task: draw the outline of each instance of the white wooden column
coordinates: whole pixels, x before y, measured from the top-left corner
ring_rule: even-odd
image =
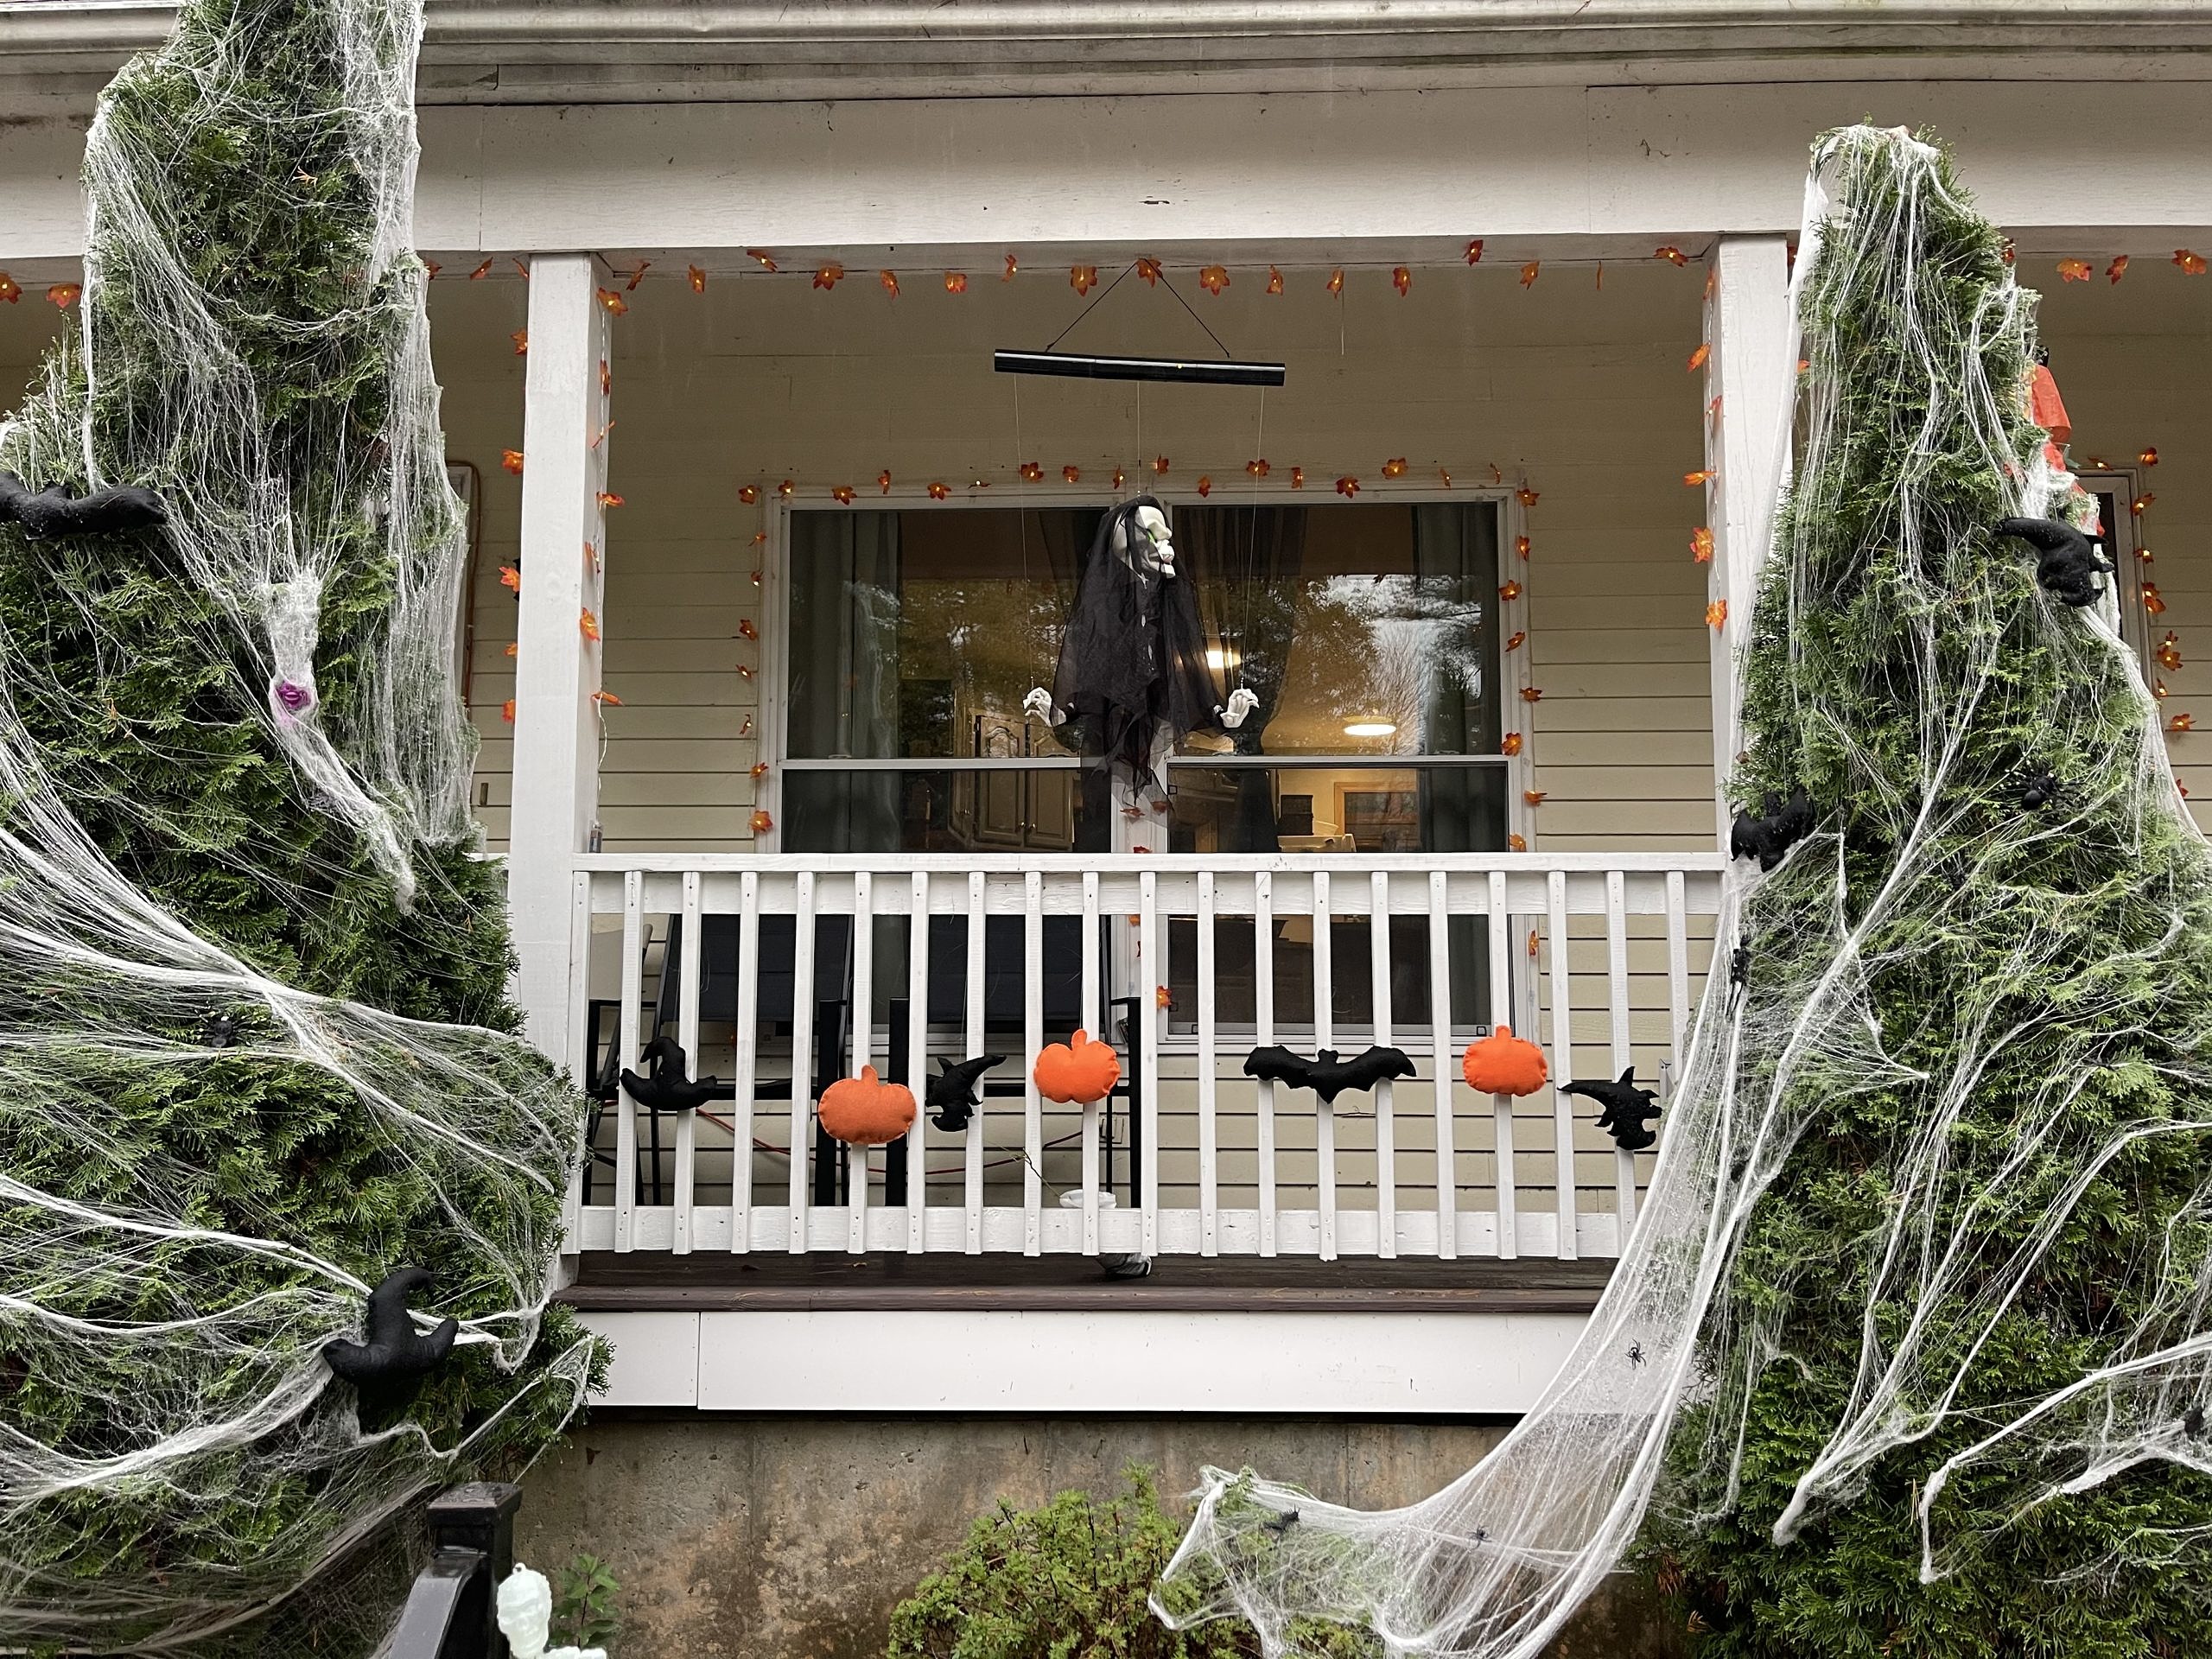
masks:
[[[593,698],[601,683],[600,645],[586,637],[581,621],[587,608],[603,620],[601,579],[589,549],[603,552],[607,403],[601,369],[608,352],[607,315],[594,296],[604,275],[588,254],[536,254],[531,266],[520,532],[521,565],[508,872],[510,914],[519,963],[516,988],[529,1039],[556,1060],[571,1061],[569,955],[574,855],[588,849],[598,813],[598,709]]]
[[[1724,793],[1741,745],[1737,668],[1770,536],[1777,491],[1789,461],[1788,421],[1796,384],[1795,334],[1790,313],[1787,243],[1782,236],[1721,237],[1710,255],[1705,340],[1711,348],[1707,367],[1706,467],[1714,474],[1706,485],[1706,520],[1714,537],[1707,601],[1725,601],[1728,608],[1722,626],[1709,630],[1716,801],[1719,836],[1725,849],[1732,816]]]

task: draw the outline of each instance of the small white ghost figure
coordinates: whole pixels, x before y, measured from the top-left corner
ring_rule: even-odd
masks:
[[[1222,725],[1230,729],[1239,728],[1248,715],[1257,705],[1256,695],[1248,689],[1239,688],[1230,693],[1227,702],[1221,714]]]
[[[580,1649],[572,1646],[548,1649],[553,1601],[550,1583],[543,1574],[519,1562],[498,1589],[495,1605],[498,1626],[509,1643],[512,1659],[607,1659],[604,1649]]]

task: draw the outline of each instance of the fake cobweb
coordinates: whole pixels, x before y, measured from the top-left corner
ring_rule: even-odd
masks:
[[[1372,1628],[1390,1653],[1534,1659],[1657,1517],[1694,1529],[1736,1514],[1749,1452],[1764,1455],[1753,1394],[1777,1368],[1803,1370],[1784,1313],[1796,1300],[1846,1295],[1827,1414],[1770,1531],[1778,1547],[1853,1501],[1878,1462],[1907,1460],[1921,1527],[1899,1526],[1894,1553],[1932,1581],[2024,1520],[2153,1459],[2211,1473],[2212,1325],[2205,1306],[2212,1105],[2212,853],[2185,814],[2141,672],[2118,635],[2113,602],[2071,610],[2035,585],[2026,550],[1989,531],[2004,515],[2087,516],[2024,414],[2034,296],[2017,287],[1936,150],[1901,133],[1852,128],[1816,147],[1791,298],[1802,339],[1795,492],[1779,507],[1745,665],[1748,755],[1737,799],[1814,782],[1818,826],[1770,873],[1732,865],[1713,960],[1645,1202],[1599,1307],[1541,1402],[1481,1464],[1435,1497],[1402,1510],[1363,1514],[1252,1475],[1209,1471],[1196,1516],[1154,1599],[1171,1624],[1242,1614],[1274,1655],[1323,1651],[1314,1618]],[[1856,1236],[1775,1228],[1771,1205],[1842,1124],[1872,1147],[1875,1202]],[[2101,1310],[2063,1306],[2064,1261],[2118,1194],[2120,1205],[2164,1204]],[[2083,1357],[2067,1383],[2020,1397],[2000,1358],[2052,1337],[2045,1323],[2071,1332]],[[2131,1548],[2150,1560],[2187,1545],[2145,1520]],[[2164,1191],[2139,1171],[2183,1152]],[[2026,785],[2049,772],[2056,800],[2038,808]]]
[[[411,104],[421,0],[185,0],[172,42],[120,73],[87,137],[89,239],[79,336],[59,346],[29,404],[0,430],[0,464],[33,488],[146,486],[163,499],[167,525],[136,535],[37,542],[0,530],[0,1648],[222,1653],[365,1652],[397,1612],[421,1498],[462,1472],[519,1468],[574,1413],[594,1359],[591,1344],[547,1312],[547,1269],[580,1137],[581,1103],[551,1067],[507,1029],[503,881],[481,860],[466,803],[474,751],[453,677],[464,524],[444,469],[419,262],[409,246],[416,150]],[[461,1319],[457,1349],[414,1408],[372,1409],[331,1376],[324,1344],[360,1334],[365,1293],[403,1262],[435,1274],[417,1314]],[[223,796],[133,785],[201,771],[269,810],[226,818]],[[394,957],[421,965],[405,996],[378,976]],[[254,957],[219,941],[272,918]],[[383,956],[348,944],[381,933]]]

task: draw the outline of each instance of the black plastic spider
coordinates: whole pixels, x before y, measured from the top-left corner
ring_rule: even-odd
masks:
[[[1632,1344],[1628,1352],[1628,1357],[1631,1365],[1640,1367],[1645,1363],[1646,1356],[1639,1342]]]

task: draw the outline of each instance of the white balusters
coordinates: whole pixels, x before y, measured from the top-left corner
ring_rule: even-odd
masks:
[[[643,958],[645,944],[641,874],[632,871],[625,874],[623,888],[619,1041],[622,1065],[633,1067],[639,1065],[641,1045],[640,1009],[643,995]],[[637,1107],[626,1087],[616,1096],[616,1163],[613,1174],[615,1248],[620,1253],[633,1249],[637,1189]]]
[[[811,870],[800,870],[796,876],[789,1141],[789,1251],[798,1255],[810,1250],[808,1179],[811,1143],[816,929],[816,877]]]
[[[1458,1223],[1453,1078],[1459,1062],[1451,1021],[1448,877],[1441,869],[1429,872],[1428,943],[1436,1144],[1435,1202],[1439,1256],[1448,1261],[1458,1256]]]
[[[1200,1254],[1209,1257],[1218,1254],[1218,1145],[1215,996],[1216,960],[1214,873],[1204,870],[1198,875],[1196,968],[1198,1074],[1198,1196]]]
[[[1033,869],[1025,874],[1023,887],[1023,957],[1025,1098],[1023,1174],[1024,1207],[1024,1254],[1033,1255],[1042,1253],[1041,1176],[1043,1147],[1041,1094],[1034,1077],[1034,1058],[1043,1046],[1043,978],[1042,875]]]
[[[1563,1091],[1573,1077],[1572,976],[1567,875],[1556,869],[1549,874],[1547,883],[1548,906],[1550,1038],[1549,1069],[1553,1092],[1557,1243],[1556,1255],[1564,1261],[1580,1256],[1577,1232],[1579,1196],[1576,1170],[1574,1098]]]
[[[760,874],[748,869],[741,875],[735,1028],[735,1078],[732,1126],[732,1216],[730,1249],[745,1254],[751,1250],[754,1122],[758,1060],[758,993],[761,946]]]
[[[853,875],[852,934],[851,1033],[851,1057],[844,1076],[857,1077],[870,1062],[873,1052],[873,877],[863,870]],[[848,1252],[860,1255],[867,1250],[867,1215],[869,1175],[869,1147],[855,1144],[842,1148],[848,1179]]]
[[[1516,1218],[1517,1199],[1512,1096],[1500,1094],[1492,1096],[1494,1140],[1497,1248],[1501,1258],[1513,1259],[1519,1254]],[[1502,870],[1489,873],[1486,931],[1490,948],[1491,1023],[1493,1028],[1511,1023],[1510,938],[1512,922],[1509,909],[1507,877]]]
[[[1101,1041],[1107,1039],[1105,1012],[1100,1000],[1099,923],[1099,878],[1096,871],[1085,871],[1083,877],[1082,938],[1080,945],[1081,983],[1078,1023],[1096,1033]],[[1083,1249],[1086,1255],[1098,1255],[1101,1174],[1100,1103],[1089,1103],[1082,1108],[1081,1149]]]
[[[911,876],[910,925],[907,938],[908,966],[906,1077],[918,1105],[925,1099],[928,1077],[930,874],[917,870]],[[919,1110],[906,1142],[907,1251],[917,1255],[927,1251],[927,1114]]]
[[[979,871],[969,874],[964,984],[965,992],[963,1058],[983,1052],[985,1015],[985,924],[986,877]],[[970,1118],[963,1149],[964,1251],[969,1254],[982,1253],[984,1220],[984,1138],[988,1096],[979,1090],[984,1102]]]
[[[1386,1259],[1397,1255],[1395,1169],[1395,1157],[1392,1082],[1385,1078],[1374,1084],[1378,1253]],[[1376,870],[1371,876],[1370,953],[1374,1031],[1373,1042],[1377,1046],[1391,1046],[1391,931],[1389,911],[1389,877],[1386,871]]]
[[[1270,1258],[1278,1252],[1277,1154],[1274,1082],[1260,1078],[1255,1088],[1257,1163],[1257,1194],[1260,1255]],[[1273,890],[1271,874],[1264,870],[1255,873],[1254,947],[1255,1006],[1255,1047],[1272,1046],[1275,1039]]]
[[[1617,1077],[1634,1062],[1630,1025],[1628,944],[1624,876],[1621,871],[1606,872],[1606,926],[1611,1047],[1609,1075]],[[1616,1147],[1617,1230],[1615,1255],[1624,1243],[1634,1217],[1636,1199],[1635,1154]]]
[[[1317,1052],[1332,1046],[1332,918],[1328,874],[1318,871],[1312,876],[1312,912],[1314,1043]],[[1320,1257],[1332,1261],[1338,1255],[1337,1172],[1334,1116],[1332,1103],[1313,1096],[1316,1119],[1316,1141],[1319,1189]]]
[[[702,975],[704,955],[702,877],[697,871],[683,873],[681,939],[664,957],[663,973],[677,973],[678,991],[678,1043],[686,1056],[687,1076],[695,1078],[700,1075],[699,1055]],[[698,1115],[696,1109],[680,1112],[675,1122],[673,1249],[677,1254],[689,1254],[693,1247],[696,1147]]]
[[[1148,868],[1140,874],[1139,982],[1146,989],[1135,998],[1140,1017],[1140,1051],[1142,1056],[1141,1109],[1141,1254],[1154,1256],[1160,1250],[1159,1171],[1161,1160],[1160,1098],[1161,1092],[1160,1010],[1149,986],[1168,982],[1164,933],[1160,922],[1156,873]]]

